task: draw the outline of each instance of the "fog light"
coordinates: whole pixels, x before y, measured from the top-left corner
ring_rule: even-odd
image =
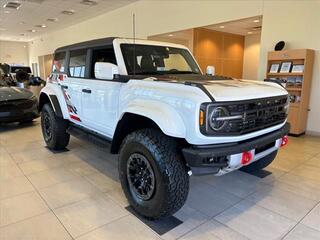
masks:
[[[252,159],[252,153],[250,152],[243,152],[242,155],[241,164],[243,165],[247,165]]]
[[[282,136],[281,147],[282,147],[286,146],[288,143],[289,139],[287,135],[283,137]]]

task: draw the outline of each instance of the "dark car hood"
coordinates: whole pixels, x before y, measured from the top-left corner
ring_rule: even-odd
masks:
[[[33,95],[34,94],[30,91],[26,89],[14,87],[0,87],[0,101],[20,100],[23,99],[30,99]]]

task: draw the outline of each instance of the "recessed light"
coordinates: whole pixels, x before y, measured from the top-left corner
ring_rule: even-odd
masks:
[[[97,2],[92,0],[83,0],[79,3],[89,6],[93,6],[97,4]]]
[[[37,31],[35,29],[31,29],[27,31],[30,32],[35,33]]]
[[[261,21],[258,19],[252,21],[255,23],[259,23]]]
[[[39,25],[36,25],[36,27],[41,28],[46,28],[47,26],[43,24]]]
[[[19,22],[20,25],[24,25],[25,23],[26,22],[23,21]]]
[[[50,22],[57,22],[59,20],[56,18],[48,18],[47,21]]]
[[[20,3],[16,1],[11,1],[13,2],[8,1],[7,3],[3,5],[3,8],[8,8],[17,10],[21,7],[21,3]]]
[[[249,31],[248,34],[252,34],[254,32]]]
[[[72,15],[76,12],[73,10],[65,10],[61,12],[63,14],[68,15]]]
[[[173,34],[170,34],[167,36],[172,37],[173,37]]]
[[[222,25],[223,26],[219,26],[219,28],[224,29],[226,27]]]

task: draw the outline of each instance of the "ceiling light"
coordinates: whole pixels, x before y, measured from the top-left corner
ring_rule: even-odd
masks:
[[[27,31],[30,32],[35,33],[37,31],[35,29],[31,29]]]
[[[43,24],[39,25],[36,25],[36,27],[41,28],[46,28],[47,26]]]
[[[254,32],[249,31],[248,34],[252,34]]]
[[[226,27],[222,25],[223,26],[219,26],[219,28],[224,29]]]
[[[67,15],[72,15],[76,12],[73,10],[65,10],[61,12],[62,14]]]
[[[57,22],[59,20],[56,18],[48,18],[47,21],[50,22]]]
[[[89,6],[93,6],[97,4],[98,3],[92,0],[83,0],[79,3]]]
[[[255,23],[261,22],[259,21],[261,20],[257,19],[252,21]]]
[[[9,14],[11,12],[9,11],[4,11],[5,14]]]
[[[170,34],[167,36],[172,37],[173,37],[173,34]]]
[[[16,2],[8,2],[2,6],[4,7],[2,8],[7,8],[14,9],[18,10],[20,8],[21,4],[21,3],[14,1]]]
[[[23,21],[19,22],[20,25],[24,25],[25,23],[26,22]]]

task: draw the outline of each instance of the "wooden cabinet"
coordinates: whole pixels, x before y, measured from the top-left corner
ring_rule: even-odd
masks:
[[[268,53],[267,70],[266,75],[268,79],[282,79],[287,80],[286,88],[290,95],[293,101],[290,105],[288,118],[288,122],[290,122],[291,126],[290,134],[295,135],[300,135],[305,133],[309,108],[309,103],[312,77],[314,57],[314,50],[308,49],[295,49],[297,50],[274,51]],[[272,64],[280,64],[279,72],[283,62],[290,62],[294,65],[304,65],[304,69],[302,73],[296,73],[292,72],[284,73],[276,72],[278,73],[270,73],[270,69]]]

